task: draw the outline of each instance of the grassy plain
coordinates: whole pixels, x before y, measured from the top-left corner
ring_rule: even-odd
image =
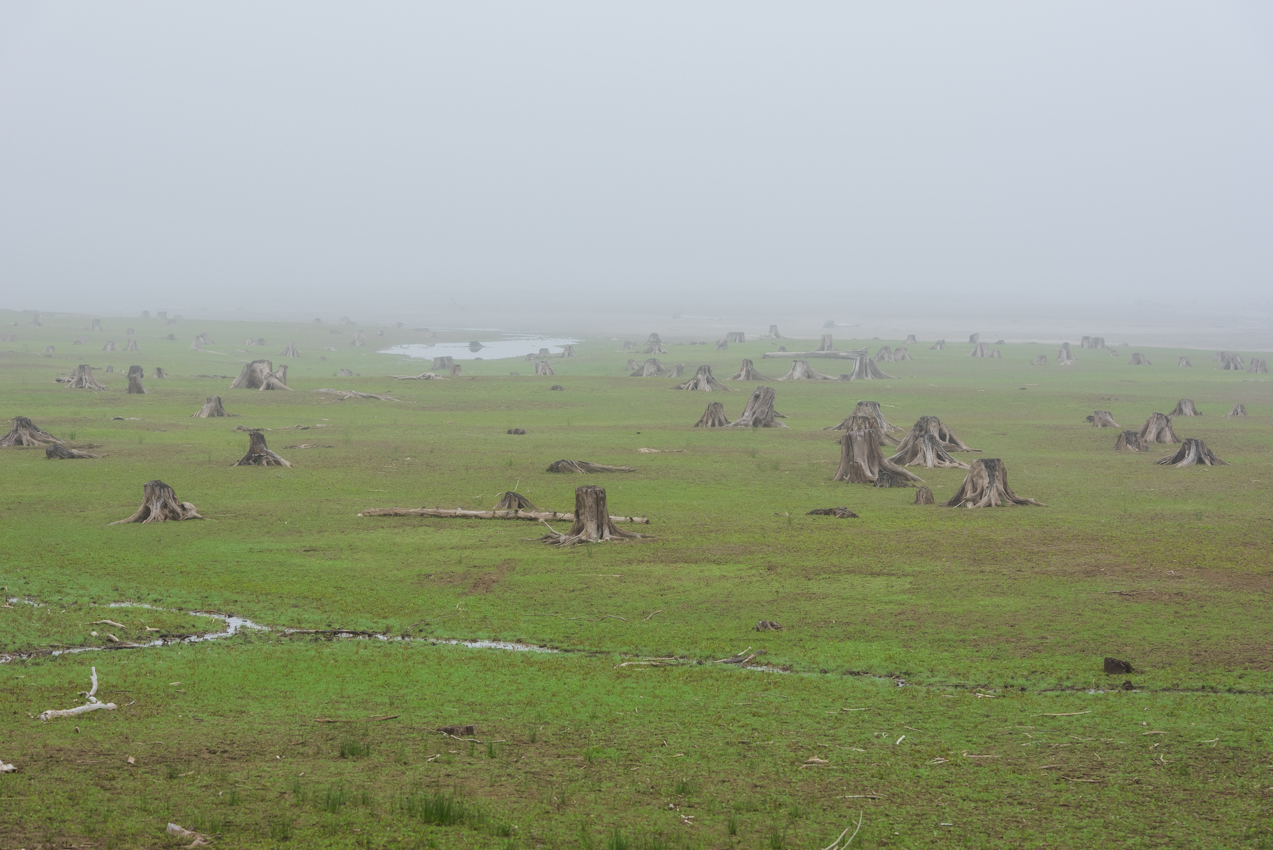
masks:
[[[188,611],[231,612],[270,627],[212,643],[28,659],[0,665],[0,759],[21,769],[0,777],[0,846],[162,846],[167,821],[214,834],[220,847],[822,847],[862,816],[854,846],[1273,846],[1271,536],[1273,386],[1265,376],[1215,371],[1208,352],[1144,348],[1152,367],[1078,348],[1073,369],[1028,364],[1052,345],[1004,344],[1002,361],[967,358],[967,344],[910,346],[914,361],[883,366],[894,379],[868,383],[772,383],[789,429],[739,432],[692,429],[708,400],[738,415],[753,384],[722,396],[671,391],[674,379],[628,379],[618,340],[589,338],[541,379],[521,360],[464,362],[465,379],[395,382],[429,365],[375,352],[386,344],[460,338],[392,328],[354,349],[351,327],[113,319],[91,334],[86,317],[44,316],[44,327],[9,326],[23,315],[0,313],[16,342],[0,343],[0,418],[22,415],[102,459],[49,463],[39,449],[0,449],[0,582],[9,596],[45,604],[0,610],[0,653],[103,644],[101,618],[125,623],[124,641],[143,640],[145,625],[179,633],[208,626]],[[984,456],[1004,458],[1013,489],[1048,506],[969,511],[911,505],[913,492],[833,483],[836,424],[860,398],[875,399],[899,426],[935,413]],[[569,511],[579,479],[544,472],[559,457],[637,466],[637,473],[596,476],[616,513],[649,515],[651,540],[558,550],[526,540],[540,532],[525,523],[355,516],[369,506],[488,507],[514,486],[541,507]],[[1205,416],[1173,422],[1179,434],[1202,437],[1230,466],[1178,470],[1151,463],[1165,453],[1114,454],[1115,431],[1091,429],[1082,418],[1100,407],[1129,429],[1191,397]],[[760,357],[779,342],[731,344],[729,351],[673,343],[663,363],[708,364],[724,379],[747,357],[774,379],[791,364]],[[123,374],[102,375],[108,393],[67,390],[52,380],[81,362],[166,368],[145,397],[125,395]],[[150,478],[169,482],[207,521],[109,527],[134,511]],[[292,340],[289,392],[229,391],[229,378],[249,359],[276,355]],[[78,703],[93,664],[119,710],[40,724],[33,715]],[[248,444],[238,426],[280,429],[266,436],[293,469],[230,468]],[[285,629],[359,629],[418,639],[408,642],[279,635]],[[509,652],[432,643],[457,638],[529,642],[558,652]],[[955,492],[962,470],[921,470],[939,500]],[[237,419],[190,419],[206,396],[217,394]],[[772,672],[711,663],[750,646]],[[436,726],[475,722],[482,745],[439,737]],[[319,387],[392,393],[402,401],[336,400]],[[104,339],[125,340],[124,326],[136,327],[141,352],[101,353]],[[848,505],[859,520],[804,516],[808,509]],[[1130,659],[1134,675],[1106,677],[1104,655]],[[384,722],[317,724],[387,714],[402,715]],[[758,619],[781,621],[784,632],[753,632]],[[657,656],[680,666],[616,666]],[[1247,419],[1223,417],[1235,401],[1247,404]],[[189,350],[201,330],[220,344]],[[105,605],[144,602],[169,612]]]

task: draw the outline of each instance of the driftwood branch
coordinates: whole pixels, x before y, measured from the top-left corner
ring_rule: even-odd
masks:
[[[47,710],[38,715],[38,719],[43,721],[56,718],[74,716],[98,710],[114,710],[118,707],[113,703],[101,703],[95,696],[98,686],[98,679],[94,666],[91,670],[91,682],[92,686],[89,692],[83,693],[88,702],[84,705],[69,709],[61,710]]]

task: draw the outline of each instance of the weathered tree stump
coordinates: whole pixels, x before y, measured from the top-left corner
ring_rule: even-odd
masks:
[[[124,351],[139,351],[139,346],[138,341],[135,337],[129,339],[125,347]]]
[[[522,495],[514,491],[506,491],[500,494],[500,499],[494,509],[497,510],[517,510],[538,511],[537,507]]]
[[[553,531],[539,539],[543,542],[562,547],[567,547],[582,543],[644,538],[641,534],[620,529],[611,519],[608,511],[605,488],[593,485],[584,485],[576,489],[575,520],[569,531],[563,534]]]
[[[939,351],[944,350],[946,343],[945,339],[939,339],[931,346],[929,350],[937,350]]]
[[[1226,417],[1244,417],[1248,415],[1244,404],[1240,403],[1236,403]]]
[[[1111,675],[1124,675],[1134,673],[1132,666],[1129,662],[1112,657],[1105,657],[1103,663],[1103,668],[1105,673]]]
[[[51,345],[46,346],[42,353],[42,356],[47,357],[53,357],[55,354],[55,346]]]
[[[297,348],[294,342],[289,342],[280,354],[281,357],[299,358],[300,356]]]
[[[738,419],[730,423],[730,427],[773,428],[787,428],[785,424],[777,421],[777,414],[774,409],[775,391],[771,387],[759,386],[750,397],[742,414]]]
[[[104,372],[109,374],[115,372],[113,365],[107,365],[104,370]]]
[[[203,518],[192,503],[178,501],[173,488],[159,480],[145,482],[143,499],[141,505],[133,515],[123,520],[117,521],[110,524],[147,523],[170,521],[180,521]]]
[[[980,343],[980,337],[979,333],[974,333],[969,336],[968,340],[969,344],[975,345]]]
[[[832,334],[823,334],[816,351],[836,351]]]
[[[1249,365],[1246,371],[1249,373],[1254,373],[1267,374],[1268,372],[1267,359],[1252,357]]]
[[[909,334],[904,343],[906,345],[917,345],[918,343],[915,334]]]
[[[1061,344],[1060,348],[1056,357],[1057,361],[1073,360],[1071,349],[1070,343],[1066,342]]]
[[[733,391],[729,387],[716,380],[709,365],[701,365],[691,379],[675,387],[674,389],[690,391]]]
[[[715,350],[728,350],[728,341],[724,340],[718,340],[715,344]]]
[[[933,436],[945,451],[972,452],[980,451],[969,447],[947,426],[936,416],[922,416],[916,422],[900,443],[895,456],[912,452],[912,444],[923,442],[924,436]]]
[[[567,344],[562,346],[563,350],[561,354],[561,358],[572,358],[576,356],[573,344]]]
[[[66,384],[66,388],[87,389],[101,391],[108,389],[94,378],[91,366],[84,364],[80,364],[72,374]]]
[[[1095,410],[1092,419],[1092,426],[1095,428],[1102,428],[1109,427],[1120,428],[1121,426],[1113,419],[1111,411],[1105,410]]]
[[[1178,362],[1178,367],[1192,367],[1189,356],[1180,356]]]
[[[232,466],[262,466],[269,467],[274,466],[291,467],[291,464],[268,448],[264,433],[260,430],[249,430],[250,444],[247,453],[239,460],[232,464]]]
[[[820,373],[810,367],[807,360],[798,359],[792,361],[792,366],[787,374],[778,378],[777,381],[785,381],[808,380],[830,381],[835,379],[830,376]]]
[[[1005,466],[1002,460],[997,458],[982,458],[974,461],[968,474],[955,495],[943,505],[949,507],[979,508],[1015,505],[1026,505],[1043,506],[1035,500],[1017,496],[1008,485]]]
[[[552,376],[556,374],[551,365],[548,361],[537,361],[535,364],[535,376]]]
[[[102,323],[100,319],[92,319],[90,327],[90,331],[97,332],[103,331]]]
[[[884,344],[877,352],[873,359],[876,362],[897,362],[890,346]]]
[[[630,376],[643,378],[654,377],[667,377],[672,374],[671,370],[665,369],[657,358],[649,358],[640,367],[632,372]]]
[[[97,458],[98,455],[68,448],[60,443],[56,443],[45,448],[46,459],[86,459]]]
[[[1139,431],[1138,435],[1142,444],[1174,444],[1182,441],[1175,435],[1168,416],[1161,413],[1153,413]]]
[[[764,381],[770,379],[760,374],[754,367],[752,359],[743,359],[741,365],[739,372],[729,380],[742,381]]]
[[[128,384],[126,392],[129,394],[148,394],[142,382],[142,378],[140,374],[134,372],[134,368],[140,370],[141,367],[130,367],[128,378]]]
[[[1192,399],[1180,399],[1175,408],[1168,415],[1169,417],[1174,416],[1200,416],[1202,415],[1197,409]]]
[[[837,507],[814,509],[807,512],[807,516],[830,516],[838,518],[859,518],[859,515],[844,506]],[[761,629],[758,624],[757,630],[768,630],[766,629]],[[766,623],[771,621],[760,621]],[[779,625],[778,630],[782,630]],[[772,624],[769,628],[773,628]]]
[[[703,415],[693,427],[712,428],[720,428],[729,427],[730,423],[724,412],[723,406],[721,402],[711,402],[707,406]]]
[[[1152,365],[1151,361],[1139,352],[1133,353],[1128,365]]]
[[[1045,366],[1049,363],[1046,354],[1038,354],[1031,363],[1031,365],[1036,366]]]
[[[990,353],[990,347],[988,343],[976,342],[969,356],[976,358],[982,358],[989,357]]]
[[[622,344],[622,350],[626,351],[630,350],[634,350],[636,346],[633,342],[626,340]]]
[[[240,375],[230,384],[230,389],[242,389],[259,390],[264,386],[266,376],[274,369],[270,360],[255,360],[243,366]]]
[[[1002,359],[1002,353],[1000,349],[996,348],[992,349],[988,356],[989,358],[994,359]]]
[[[44,431],[37,426],[28,418],[24,416],[13,417],[11,430],[7,434],[0,438],[0,447],[32,447],[49,444],[62,444],[61,440]]]
[[[1147,447],[1142,443],[1138,432],[1130,430],[1124,430],[1117,439],[1114,448],[1115,451],[1122,451],[1139,452],[1148,451]]]
[[[1243,358],[1238,354],[1226,351],[1221,351],[1212,359],[1221,363],[1220,370],[1231,371],[1242,371],[1243,367]]]
[[[915,439],[908,439],[904,449],[901,445],[890,459],[891,462],[904,466],[921,466],[925,468],[951,468],[970,469],[969,464],[954,458],[947,452],[938,438],[932,432]]]
[[[913,504],[918,505],[935,505],[935,500],[934,495],[931,489],[926,486],[917,487],[915,498]]]
[[[894,362],[898,362],[913,361],[913,358],[906,347],[902,346],[894,350],[893,354]]]
[[[740,332],[727,332],[724,340],[728,343],[737,343],[742,344],[746,342],[745,332],[738,331]]]
[[[763,338],[768,339],[778,339],[783,338],[779,332],[777,324],[770,324],[768,334]]]
[[[840,441],[842,458],[832,481],[875,484],[885,472],[899,482],[919,482],[923,479],[883,458],[877,430],[845,431]]]
[[[221,397],[217,396],[206,397],[205,405],[199,411],[192,415],[192,418],[212,418],[233,416],[227,413],[223,406]]]
[[[627,473],[636,471],[635,467],[605,465],[584,461],[563,459],[551,463],[546,471],[553,473],[564,473],[591,474],[611,472]]]
[[[633,359],[629,358],[624,369],[630,373],[638,370],[642,367]]]
[[[104,344],[102,351],[105,352],[114,352],[118,351],[118,347],[114,341],[109,341]]]
[[[852,372],[846,375],[841,375],[839,379],[849,381],[856,380],[879,380],[891,378],[887,374],[883,373],[876,363],[867,356],[863,355],[856,358]]]
[[[1202,439],[1186,438],[1181,446],[1173,456],[1163,458],[1155,462],[1158,465],[1169,465],[1181,468],[1196,465],[1216,466],[1228,464],[1221,460],[1208,448]]]

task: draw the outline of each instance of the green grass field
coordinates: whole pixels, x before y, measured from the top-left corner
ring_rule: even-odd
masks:
[[[972,359],[963,340],[910,346],[913,362],[880,364],[893,378],[874,382],[770,382],[789,428],[751,431],[693,429],[709,400],[738,416],[754,383],[727,394],[672,391],[677,379],[629,379],[619,340],[588,337],[545,378],[523,360],[464,361],[465,378],[397,382],[431,365],[375,352],[398,342],[465,341],[474,335],[366,328],[368,347],[350,347],[354,326],[109,319],[87,332],[90,316],[48,315],[34,328],[26,314],[2,311],[0,420],[21,416],[100,459],[48,462],[42,449],[0,448],[0,585],[15,603],[1,611],[0,724],[0,760],[19,769],[0,776],[0,848],[180,846],[163,831],[173,821],[225,847],[822,848],[862,820],[851,847],[1273,847],[1273,557],[1273,386],[1266,375],[1217,371],[1210,352],[1122,347],[1115,356],[1074,347],[1075,367],[1056,367],[1054,345],[1006,344],[1002,360]],[[915,491],[836,483],[838,424],[860,399],[874,399],[897,426],[936,414],[981,456],[1003,458],[1013,490],[1047,506],[968,510],[912,505]],[[648,540],[558,549],[533,541],[545,528],[520,521],[357,517],[372,506],[488,508],[514,487],[544,510],[573,510],[575,486],[606,486],[611,513],[649,517]],[[1129,429],[1191,397],[1204,416],[1172,420],[1181,437],[1200,437],[1229,465],[1178,469],[1153,464],[1168,452],[1114,453],[1116,432],[1083,421],[1098,407]],[[761,358],[779,342],[688,346],[671,341],[662,363],[709,364],[725,380],[746,356],[775,380],[791,361]],[[191,612],[234,614],[266,627],[209,642],[51,656],[49,651],[212,631],[220,622]],[[165,480],[205,521],[109,526],[134,512],[149,479]],[[296,342],[286,393],[227,389],[243,364]],[[292,468],[230,467],[248,448],[244,428],[288,429],[265,434]],[[115,710],[40,722],[39,712],[81,705],[93,666]],[[544,471],[562,457],[637,467],[634,473],[568,477]],[[917,470],[941,502],[957,490],[963,469]],[[109,391],[70,390],[53,381],[84,362]],[[319,387],[392,394],[400,401],[339,400]],[[504,651],[443,641],[521,642],[554,652]],[[124,371],[144,365],[149,395],[126,395]],[[214,394],[237,419],[190,418]],[[443,737],[438,726],[475,723],[476,741]],[[749,648],[761,670],[714,663]],[[861,518],[806,516],[808,510],[841,504]],[[1106,676],[1104,656],[1130,660],[1132,675]],[[107,338],[122,346],[133,326],[141,351],[102,352]],[[332,637],[330,629],[362,630],[393,639]],[[850,371],[842,361],[810,361],[822,373]],[[841,349],[901,342],[836,340]],[[214,340],[199,353],[189,343],[201,331]],[[782,632],[753,630],[760,619],[781,622]],[[1132,350],[1154,365],[1128,366]],[[1240,401],[1249,417],[1224,417]]]

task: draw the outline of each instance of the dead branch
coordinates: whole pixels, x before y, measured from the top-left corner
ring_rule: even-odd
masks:
[[[87,700],[87,704],[70,709],[60,710],[47,710],[38,715],[38,719],[45,721],[56,718],[75,716],[99,710],[116,710],[117,706],[113,703],[102,703],[95,696],[98,686],[98,681],[95,666],[91,670],[91,688],[89,692],[83,694]]]

